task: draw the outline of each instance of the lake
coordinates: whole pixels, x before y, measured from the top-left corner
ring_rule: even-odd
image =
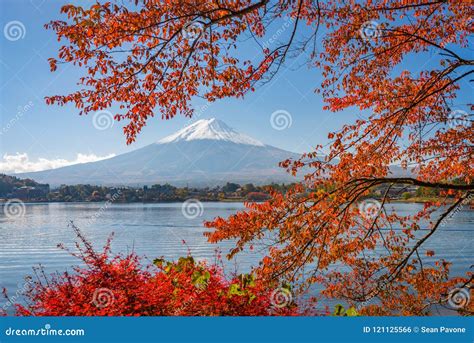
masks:
[[[32,274],[32,267],[41,263],[47,272],[63,271],[78,263],[77,259],[57,247],[58,242],[72,248],[75,238],[73,232],[68,223],[72,220],[97,248],[101,248],[111,232],[115,233],[112,248],[114,253],[134,251],[149,260],[162,256],[171,260],[187,254],[189,249],[196,259],[206,259],[213,261],[216,255],[215,251],[217,247],[225,253],[233,246],[233,242],[222,242],[217,246],[208,243],[202,233],[208,230],[203,227],[202,222],[218,216],[226,217],[245,207],[240,203],[222,203],[211,202],[203,204],[202,211],[198,211],[197,216],[193,212],[183,216],[182,203],[150,204],[59,203],[26,204],[24,216],[14,219],[6,217],[0,210],[0,287],[6,287],[11,296],[25,285],[24,276]],[[436,259],[442,257],[453,263],[452,274],[464,273],[473,263],[474,240],[472,235],[474,226],[474,211],[465,207],[450,219],[430,239],[426,247],[437,251]],[[246,272],[253,266],[257,265],[263,254],[256,249],[252,251],[244,251],[233,261],[226,262],[226,271]],[[401,214],[408,214],[422,208],[423,204],[389,204]],[[3,297],[0,301],[0,306],[6,303]]]

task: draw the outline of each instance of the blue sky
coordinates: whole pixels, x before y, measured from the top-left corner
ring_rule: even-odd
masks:
[[[94,128],[91,116],[80,116],[74,107],[47,106],[44,101],[45,95],[62,94],[75,88],[75,82],[82,72],[71,66],[60,66],[57,72],[50,73],[47,58],[56,56],[59,45],[53,32],[43,28],[49,20],[63,18],[58,12],[64,1],[20,0],[3,0],[1,6],[1,27],[12,21],[20,21],[25,27],[25,37],[11,42],[2,35],[0,59],[1,114],[3,127],[18,117],[18,108],[33,103],[7,131],[2,134],[0,152],[2,156],[6,154],[26,153],[30,160],[44,159],[75,159],[78,153],[102,156],[121,153],[147,145],[183,127],[188,119],[181,116],[167,121],[156,118],[152,119],[134,144],[126,146],[120,123],[115,123],[112,128],[100,131]],[[228,99],[213,103],[201,114],[201,118],[217,117],[235,129],[269,144],[292,151],[301,152],[310,150],[312,146],[325,141],[328,132],[339,127],[347,118],[340,113],[334,114],[322,110],[323,103],[318,95],[314,94],[315,87],[320,81],[317,71],[306,67],[303,59],[291,61],[272,83],[259,89],[242,100]],[[287,129],[278,132],[270,124],[271,113],[278,110],[288,111],[292,117],[292,125]]]
[[[126,146],[120,122],[106,130],[98,130],[94,127],[91,116],[79,116],[77,109],[71,106],[62,107],[45,105],[44,97],[48,95],[63,94],[76,89],[75,83],[82,71],[70,65],[60,66],[56,72],[50,73],[47,61],[48,57],[56,57],[59,45],[53,32],[45,29],[44,24],[53,19],[65,19],[59,13],[60,7],[67,2],[60,0],[51,1],[41,0],[2,0],[0,14],[2,32],[9,23],[16,21],[23,25],[22,39],[8,40],[4,31],[1,36],[0,67],[0,85],[1,89],[0,110],[3,130],[0,139],[0,157],[19,153],[27,156],[30,162],[42,158],[48,160],[75,160],[78,154],[100,156],[123,153],[152,143],[182,128],[189,119],[181,117],[166,121],[153,117],[133,145]],[[314,145],[326,143],[327,133],[339,128],[345,123],[354,121],[356,110],[334,113],[322,110],[323,102],[314,90],[321,81],[320,73],[315,68],[307,69],[304,56],[290,61],[274,80],[243,99],[226,99],[215,102],[201,114],[199,118],[219,118],[235,129],[256,138],[262,142],[295,152],[309,151]],[[287,111],[292,117],[292,126],[280,131],[273,129],[269,122],[272,113],[279,110]],[[412,63],[422,63],[420,59]],[[255,53],[248,49],[248,54]]]

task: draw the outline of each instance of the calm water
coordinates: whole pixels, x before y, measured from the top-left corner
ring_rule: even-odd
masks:
[[[24,217],[14,220],[6,217],[0,210],[0,288],[5,286],[11,295],[24,286],[24,275],[31,275],[32,267],[41,263],[47,272],[70,270],[70,266],[79,261],[56,247],[59,242],[71,247],[75,237],[68,223],[72,220],[94,244],[97,248],[101,248],[110,233],[114,231],[115,235],[112,246],[114,252],[122,252],[133,251],[151,260],[160,256],[171,259],[186,255],[189,249],[195,258],[214,260],[217,246],[207,243],[203,233],[207,230],[202,225],[203,220],[209,220],[217,216],[226,217],[244,207],[241,203],[203,203],[203,215],[190,220],[183,215],[180,203],[164,204],[112,204],[105,209],[103,203],[87,203],[69,204],[55,203],[53,204],[27,204]],[[474,211],[465,208],[448,221],[444,227],[434,234],[426,248],[434,248],[437,253],[437,258],[442,257],[453,262],[452,272],[458,274],[467,270],[474,262],[473,256],[474,246],[473,234],[474,224]],[[235,261],[227,263],[226,270],[232,273],[237,267],[239,272],[245,272],[258,263],[262,254],[255,251],[240,253]],[[395,204],[389,206],[395,208],[399,214],[409,214],[421,208],[421,204]],[[232,246],[232,241],[219,244],[220,249],[225,252]],[[0,307],[6,300],[0,299]]]

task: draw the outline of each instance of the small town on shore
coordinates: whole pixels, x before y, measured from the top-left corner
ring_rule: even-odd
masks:
[[[191,198],[202,201],[243,202],[258,202],[268,200],[270,196],[270,188],[283,192],[289,189],[293,184],[283,184],[255,185],[251,183],[241,185],[237,183],[229,182],[219,186],[198,188],[194,187],[178,187],[168,184],[158,184],[138,186],[108,186],[83,184],[77,185],[62,185],[58,187],[52,187],[48,184],[42,184],[30,179],[24,179],[0,173],[0,202],[5,202],[11,199],[18,199],[24,202],[102,202],[112,200],[117,203],[137,203],[181,202]],[[389,194],[392,201],[411,202],[427,202],[436,197],[438,192],[434,189],[429,189],[422,187],[399,185],[394,185],[389,189]],[[387,189],[383,187],[374,189],[370,197],[381,198],[385,193]]]

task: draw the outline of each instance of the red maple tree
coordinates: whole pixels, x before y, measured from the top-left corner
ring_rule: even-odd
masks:
[[[58,273],[48,277],[41,268],[36,269],[34,281],[31,276],[24,294],[26,305],[9,299],[5,290],[4,293],[9,303],[15,306],[15,315],[20,316],[260,316],[283,315],[292,316],[302,314],[293,300],[290,289],[275,286],[271,288],[251,274],[241,274],[227,279],[219,266],[196,261],[189,255],[171,263],[161,258],[153,260],[153,265],[144,267],[140,258],[134,252],[123,255],[111,255],[111,241],[113,236],[109,237],[102,251],[96,251],[76,226],[72,225],[78,239],[76,243],[77,251],[69,251],[84,264],[74,268],[74,273]]]
[[[296,161],[285,161],[281,164],[293,173],[310,167],[303,183],[285,193],[273,192],[270,200],[262,204],[248,204],[248,209],[226,219],[219,218],[206,225],[216,229],[208,234],[210,242],[232,238],[237,240],[233,255],[255,240],[272,237],[271,246],[258,271],[267,280],[282,278],[292,282],[304,279],[303,285],[324,284],[323,294],[360,304],[364,314],[426,314],[433,304],[445,304],[454,288],[471,290],[472,273],[450,278],[448,260],[423,263],[423,256],[434,253],[423,248],[424,244],[461,205],[473,197],[473,123],[470,104],[460,104],[455,101],[472,80],[474,62],[468,46],[468,37],[472,32],[472,5],[467,2],[451,0],[401,0],[253,1],[249,0],[181,1],[136,0],[132,5],[96,4],[87,9],[69,4],[61,9],[69,19],[48,24],[66,44],[60,49],[59,60],[50,59],[52,71],[60,61],[86,67],[87,73],[80,81],[84,88],[71,94],[47,97],[48,103],[73,103],[85,113],[106,108],[118,101],[123,111],[114,118],[127,121],[124,131],[130,144],[158,107],[165,119],[181,114],[192,116],[191,100],[198,95],[210,101],[226,97],[239,97],[275,76],[285,61],[295,53],[308,55],[309,64],[321,69],[324,80],[317,89],[332,112],[347,109],[368,113],[367,118],[343,126],[339,131],[329,134],[329,153],[321,158],[321,146]],[[386,206],[392,195],[391,189],[397,185],[422,187],[436,190],[436,200],[428,203],[415,215],[403,215],[389,211]],[[288,19],[291,24],[285,41],[270,48],[260,45],[260,58],[240,59],[239,38],[248,34],[256,40],[263,39],[271,22]],[[384,190],[375,210],[366,210],[363,200],[375,189]],[[390,167],[399,164],[410,176],[398,177],[391,175]],[[423,56],[437,54],[432,63],[422,65],[412,56]],[[322,51],[317,48],[318,35],[322,35]],[[369,306],[366,301],[374,298],[378,300]],[[336,270],[330,268],[336,265],[345,266]]]

